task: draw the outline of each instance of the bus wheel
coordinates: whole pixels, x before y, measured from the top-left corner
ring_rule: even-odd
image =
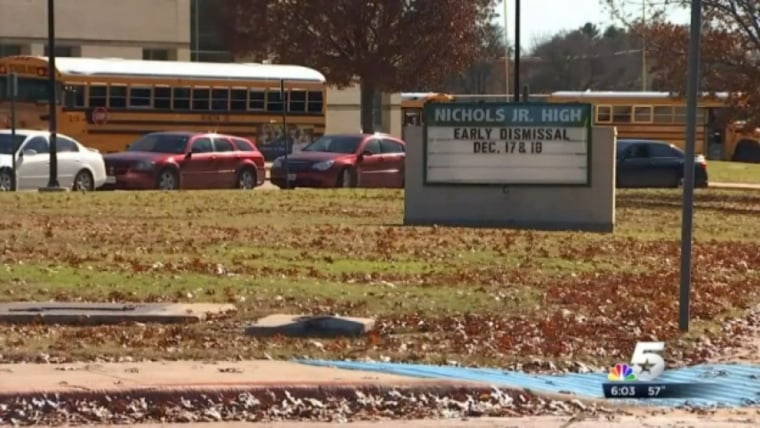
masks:
[[[156,187],[160,190],[175,190],[179,189],[179,181],[178,176],[176,172],[169,169],[163,169],[159,174],[157,179],[157,183]]]
[[[0,191],[11,191],[13,186],[13,176],[11,168],[4,168],[0,170]]]
[[[250,167],[245,167],[238,173],[237,182],[237,188],[246,190],[253,189],[256,184],[256,178],[255,174]]]

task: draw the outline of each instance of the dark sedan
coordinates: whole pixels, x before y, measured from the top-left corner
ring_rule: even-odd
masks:
[[[678,187],[682,184],[684,167],[685,155],[683,151],[677,147],[665,142],[652,140],[620,139],[617,143],[616,187],[627,187],[649,188],[658,187]],[[695,187],[708,187],[707,165],[703,155],[698,155],[695,159]]]

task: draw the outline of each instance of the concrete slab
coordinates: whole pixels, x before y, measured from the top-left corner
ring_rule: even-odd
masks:
[[[245,329],[245,334],[250,336],[265,337],[276,335],[304,337],[326,337],[349,336],[359,336],[365,334],[374,328],[375,320],[368,318],[359,318],[324,315],[311,316],[307,315],[275,314],[260,319]]]
[[[124,303],[83,303],[61,302],[13,302],[0,304],[0,322],[5,323],[24,324],[31,323],[85,325],[93,325],[116,324],[124,322],[161,323],[178,323],[197,322],[205,320],[209,315],[222,314],[236,311],[236,306],[229,304],[142,303],[136,304]]]

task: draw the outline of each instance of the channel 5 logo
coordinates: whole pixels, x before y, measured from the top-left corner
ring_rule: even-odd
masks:
[[[645,382],[654,380],[664,372],[666,364],[660,353],[664,351],[665,347],[665,342],[637,342],[635,349],[631,358],[630,364],[620,363],[611,368],[607,380],[629,382],[638,381]]]

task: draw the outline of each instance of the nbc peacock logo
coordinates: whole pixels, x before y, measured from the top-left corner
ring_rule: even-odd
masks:
[[[623,363],[619,363],[610,369],[608,376],[608,380],[613,381],[635,381],[637,377],[632,368],[627,364]]]

